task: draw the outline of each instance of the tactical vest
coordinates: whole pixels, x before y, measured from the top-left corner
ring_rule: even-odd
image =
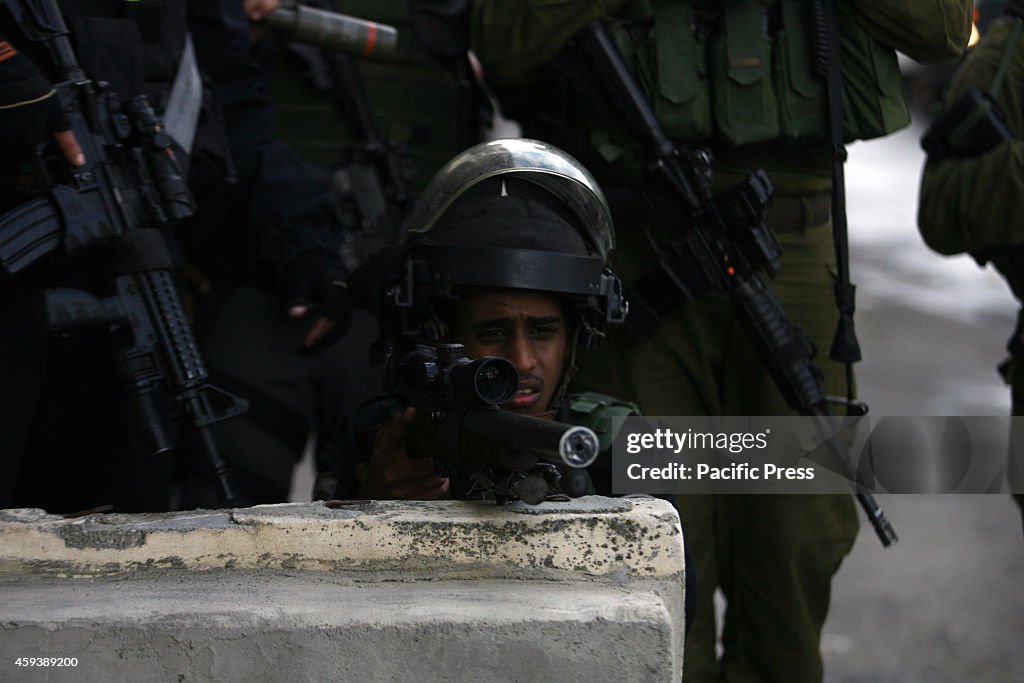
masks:
[[[618,399],[611,396],[595,392],[584,392],[569,396],[568,413],[563,419],[567,423],[590,428],[598,436],[601,454],[610,453],[615,439],[623,423],[621,418],[641,415],[640,410],[635,403]]]
[[[597,460],[587,469],[591,482],[591,492],[600,495],[613,495],[613,444],[624,422],[622,418],[640,415],[639,407],[631,402],[620,400],[611,396],[595,392],[585,392],[570,395],[557,418],[567,423],[587,427],[594,431],[599,441],[599,454]]]
[[[674,139],[691,143],[715,143],[730,147],[767,143],[803,145],[817,144],[828,137],[826,69],[817,54],[825,34],[814,26],[810,3],[805,0],[743,0],[721,3],[702,0],[641,0],[632,3],[609,27],[628,63],[632,66],[666,132]],[[851,2],[838,2],[843,83],[845,141],[883,136],[909,124],[910,117],[895,51],[878,43],[864,28]]]
[[[411,188],[421,189],[435,172],[455,154],[479,141],[476,93],[466,58],[468,35],[460,26],[459,2],[420,0],[413,4],[405,0],[331,0],[326,7],[346,14],[395,26],[400,34],[396,55],[384,59],[358,59],[358,70],[364,82],[375,125],[381,137],[401,143],[408,150],[412,165]],[[304,71],[316,80],[315,67],[294,54],[285,54],[275,71],[272,86],[275,109],[275,133],[308,162],[326,166],[343,165],[351,145],[363,142],[328,96],[298,75]]]
[[[58,4],[70,33],[70,39],[78,62],[87,77],[95,81],[104,81],[123,100],[144,92],[158,110],[176,75],[178,60],[185,46],[186,29],[186,1],[169,2],[162,0],[60,0]],[[17,24],[13,10],[10,16],[0,15],[5,33],[31,60],[36,68],[52,83],[64,80],[43,44],[31,41]]]
[[[133,95],[144,93],[158,112],[163,112],[185,47],[189,16],[214,10],[215,3],[188,3],[184,0],[60,0],[60,6],[66,21],[80,66],[89,78],[108,82],[112,91],[126,101]],[[204,92],[192,153],[192,179],[201,183],[215,184],[230,173],[230,155],[224,135],[221,113],[208,92]]]

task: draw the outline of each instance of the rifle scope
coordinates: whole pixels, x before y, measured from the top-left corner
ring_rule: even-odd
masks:
[[[434,402],[437,408],[448,407],[450,403],[499,405],[508,401],[515,395],[519,385],[519,374],[514,364],[504,358],[487,356],[471,360],[465,356],[464,346],[460,344],[442,344],[437,349],[424,345],[417,345],[415,349],[400,359],[390,356],[385,372],[384,384],[387,391],[392,392],[397,390],[415,397],[437,394],[438,401]]]

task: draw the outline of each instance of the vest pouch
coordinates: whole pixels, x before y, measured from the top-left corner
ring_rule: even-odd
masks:
[[[738,4],[728,3],[723,9],[723,26],[712,41],[710,52],[713,96],[713,111],[718,131],[729,144],[739,146],[774,140],[779,137],[778,107],[770,72],[771,56],[771,42],[767,34],[767,9],[758,2],[745,2]]]
[[[108,82],[112,90],[125,101],[132,96],[144,91],[147,74],[142,38],[137,23],[130,18],[93,16],[68,13],[66,19],[74,40],[75,49],[80,65],[87,77]]]
[[[358,60],[356,71],[363,82],[373,123],[380,135],[403,145],[411,168],[410,187],[422,188],[437,170],[458,151],[474,144],[476,132],[475,91],[469,74],[461,70],[463,60],[443,58],[435,60],[424,47],[424,41],[440,44],[445,42],[443,22],[424,27],[430,35],[421,36],[417,29],[417,11],[435,8],[440,12],[456,8],[457,3],[436,1],[411,3],[406,0],[331,0],[325,4],[329,9],[372,21],[387,23],[399,29],[398,52],[385,60]],[[324,167],[336,166],[351,156],[353,145],[362,146],[361,133],[355,129],[352,118],[340,112],[331,97],[324,97],[301,73],[317,70],[318,65],[301,52],[289,50],[277,62],[272,81],[272,91],[275,104],[275,134],[290,145],[305,161]],[[458,46],[452,43],[447,48],[458,53]]]
[[[846,142],[861,139],[870,139],[886,135],[910,124],[910,114],[895,51],[880,44],[863,27],[854,8],[841,2],[838,6],[843,85],[844,137]]]
[[[780,138],[785,141],[807,144],[819,141],[826,136],[828,128],[827,93],[825,77],[816,72],[812,50],[811,21],[808,3],[802,0],[781,0],[778,8],[781,20],[775,33],[772,57],[772,74],[778,106]]]
[[[692,7],[676,3],[659,3],[655,10],[654,41],[646,50],[638,50],[638,61],[648,61],[656,81],[649,90],[655,112],[664,130],[671,138],[688,142],[704,142],[712,136],[713,128],[709,83],[705,55],[706,48],[703,32],[697,30]],[[646,69],[637,70],[640,75]]]

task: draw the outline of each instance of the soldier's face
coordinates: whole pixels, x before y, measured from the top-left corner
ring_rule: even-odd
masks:
[[[503,357],[515,364],[520,374],[519,392],[502,408],[533,416],[541,415],[548,410],[560,382],[566,358],[567,344],[567,328],[562,305],[556,298],[545,294],[506,290],[475,294],[459,302],[452,341],[463,344],[469,357],[474,358],[487,355]]]

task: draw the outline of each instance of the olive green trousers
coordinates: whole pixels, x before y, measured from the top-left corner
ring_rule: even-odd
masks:
[[[858,526],[852,495],[687,495],[676,498],[697,575],[696,619],[685,641],[684,680],[694,683],[719,680],[799,682],[823,680],[823,669],[819,649],[820,633],[828,612],[832,578],[852,546]],[[595,356],[581,359],[581,382],[635,399],[645,415],[793,415],[758,359],[724,294],[707,293],[675,310],[645,344],[631,345],[619,334]],[[830,222],[811,227],[797,227],[778,235],[784,251],[781,270],[771,284],[790,317],[816,344],[828,394],[846,395],[844,367],[826,359],[837,321],[833,290],[835,269]],[[616,217],[621,242],[613,263],[627,283],[642,273],[651,253],[641,234]],[[713,594],[720,587],[727,604],[722,634],[723,655],[716,656],[716,625]]]

